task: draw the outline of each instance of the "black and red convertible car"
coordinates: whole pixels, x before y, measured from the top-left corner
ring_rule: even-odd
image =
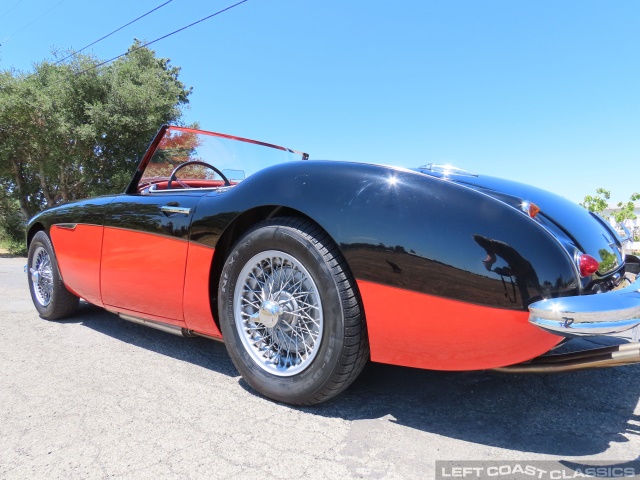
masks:
[[[183,335],[223,340],[236,367],[251,386],[269,398],[297,405],[315,404],[338,394],[354,380],[368,360],[425,369],[464,370],[501,368],[513,371],[560,371],[640,362],[638,342],[586,352],[545,355],[569,336],[616,334],[640,325],[640,281],[635,281],[639,259],[623,255],[622,241],[608,223],[565,199],[530,186],[437,165],[403,168],[361,163],[309,160],[306,154],[270,144],[211,132],[164,126],[153,141],[124,193],[68,203],[45,210],[28,224],[28,269],[30,290],[40,317],[53,320],[72,316],[81,298],[130,320]]]

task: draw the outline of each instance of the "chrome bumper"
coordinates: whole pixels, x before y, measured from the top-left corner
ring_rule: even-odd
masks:
[[[543,329],[562,336],[582,336],[612,334],[621,332],[632,328],[640,324],[640,275],[632,284],[622,289],[599,294],[549,299],[536,302],[529,306],[530,315],[529,322]]]

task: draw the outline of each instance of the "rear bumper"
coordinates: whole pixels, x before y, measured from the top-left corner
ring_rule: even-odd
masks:
[[[632,328],[640,324],[640,275],[632,284],[622,289],[599,294],[549,299],[536,302],[529,306],[530,315],[528,320],[533,324],[543,329],[562,336],[582,336],[612,334],[618,333]]]

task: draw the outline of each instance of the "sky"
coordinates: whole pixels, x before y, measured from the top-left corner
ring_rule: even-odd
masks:
[[[257,139],[309,152],[313,159],[349,160],[411,167],[444,162],[473,172],[507,178],[545,188],[578,203],[601,187],[611,191],[611,202],[626,201],[633,192],[640,192],[640,5],[639,1],[453,0],[322,0],[249,0],[232,9],[152,45],[158,56],[170,58],[173,65],[181,67],[180,79],[194,90],[183,121],[198,122],[204,129]],[[52,50],[79,49],[168,0],[151,0],[95,2],[84,0],[2,0],[0,7],[0,68],[30,72],[33,64],[52,57]],[[126,51],[135,38],[151,41],[235,3],[239,0],[173,1],[87,50],[104,61]]]

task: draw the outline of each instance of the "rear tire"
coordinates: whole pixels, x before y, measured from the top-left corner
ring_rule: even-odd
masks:
[[[34,236],[29,247],[28,262],[29,287],[33,303],[41,317],[48,320],[57,320],[65,318],[73,314],[77,309],[79,302],[79,298],[70,292],[63,283],[59,270],[53,247],[47,234],[43,231],[39,231]]]
[[[369,348],[364,317],[355,282],[340,251],[327,234],[310,221],[296,218],[276,218],[258,224],[240,238],[232,250],[224,266],[218,295],[221,329],[233,363],[250,386],[266,397],[292,405],[311,405],[325,401],[342,392],[359,374],[369,358]]]

